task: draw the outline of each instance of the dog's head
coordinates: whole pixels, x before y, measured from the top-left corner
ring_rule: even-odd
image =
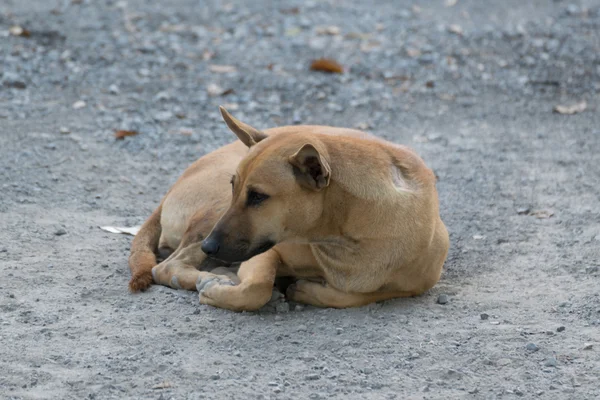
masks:
[[[231,179],[233,196],[229,208],[202,243],[202,250],[211,257],[230,262],[244,261],[271,248],[278,243],[301,237],[315,227],[322,214],[325,190],[329,184],[331,173],[326,151],[320,143],[307,141],[302,135],[277,135],[270,138],[264,133],[234,118],[222,107],[221,112],[228,126],[246,146],[250,148],[248,155],[240,163],[235,174]]]

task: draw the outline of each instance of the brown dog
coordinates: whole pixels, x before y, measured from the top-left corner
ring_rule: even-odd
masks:
[[[269,301],[276,276],[288,276],[298,279],[285,293],[290,300],[322,307],[352,307],[392,298],[418,295],[432,287],[439,279],[449,246],[448,233],[439,215],[435,177],[420,157],[406,147],[396,145],[355,130],[322,126],[291,126],[259,131],[233,118],[224,108],[221,112],[228,126],[241,140],[225,146],[201,158],[189,167],[171,189],[134,239],[129,260],[132,276],[129,286],[132,291],[144,290],[153,282],[179,289],[199,290],[201,303],[234,310],[256,310]],[[237,274],[203,271],[208,256],[224,266],[242,262]],[[159,247],[175,250],[167,259],[157,265],[155,253]]]

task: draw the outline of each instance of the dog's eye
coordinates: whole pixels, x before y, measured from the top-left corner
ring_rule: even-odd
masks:
[[[269,196],[265,194],[256,192],[257,191],[251,190],[248,193],[247,199],[246,206],[250,207],[251,206],[257,206],[269,198]]]

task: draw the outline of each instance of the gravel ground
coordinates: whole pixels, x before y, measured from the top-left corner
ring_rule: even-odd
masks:
[[[0,397],[10,399],[154,398],[195,399],[437,399],[482,398],[596,399],[600,397],[600,60],[600,1],[589,1],[413,1],[293,1],[3,0],[0,4],[0,366]],[[233,139],[218,115],[218,104],[226,104],[240,118],[258,127],[303,123],[358,127],[416,149],[439,176],[440,210],[451,235],[451,248],[441,282],[426,295],[347,310],[319,309],[292,305],[239,314],[199,305],[197,294],[155,286],[144,294],[127,293],[129,236],[104,233],[98,225],[132,226],[142,223],[186,166],[196,158]],[[342,76],[309,71],[310,60],[323,56],[335,58],[347,68]],[[571,116],[551,112],[556,105],[571,105],[586,101],[587,109]],[[118,142],[113,136],[117,128],[141,132]]]

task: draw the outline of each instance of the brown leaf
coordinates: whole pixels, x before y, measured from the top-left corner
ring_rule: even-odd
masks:
[[[152,389],[156,390],[158,389],[162,389],[171,388],[172,386],[172,384],[171,383],[167,381],[164,381],[158,384],[153,386]]]
[[[530,215],[532,215],[539,219],[546,219],[552,217],[554,214],[554,212],[550,210],[537,210],[530,213]]]
[[[556,105],[553,109],[554,112],[565,115],[571,115],[579,113],[584,111],[587,107],[587,102],[583,101],[576,104],[568,106],[562,105]]]
[[[130,136],[134,136],[138,134],[139,132],[131,130],[117,130],[114,135],[116,140],[123,140],[125,137]]]
[[[209,70],[212,72],[217,73],[232,73],[237,72],[237,68],[235,66],[229,65],[218,65],[214,64],[209,66]]]
[[[344,71],[343,67],[337,61],[330,59],[324,58],[319,59],[315,60],[311,63],[310,69],[314,71],[319,71],[331,73],[343,73]]]
[[[14,36],[29,37],[31,36],[31,32],[26,29],[20,26],[16,25],[9,27],[9,33]]]
[[[341,29],[337,26],[331,25],[333,26],[321,26],[316,28],[316,33],[319,35],[333,35],[331,36],[339,35],[341,31]]]

